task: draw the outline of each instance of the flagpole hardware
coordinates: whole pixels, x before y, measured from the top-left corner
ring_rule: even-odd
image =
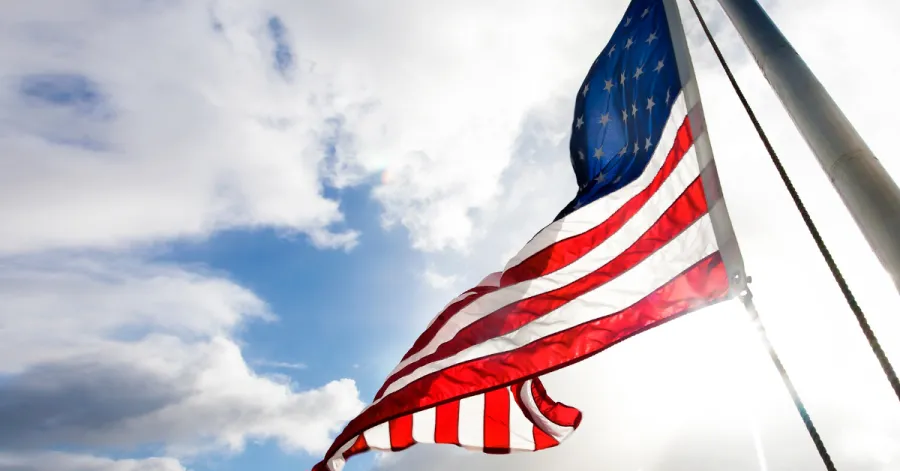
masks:
[[[743,285],[749,285],[752,281],[752,276],[746,275],[742,273],[733,273],[732,278],[736,284]]]
[[[733,274],[731,278],[733,280],[730,284],[731,288],[738,298],[739,298],[745,295],[745,293],[749,293],[748,285],[752,282],[752,277],[747,275],[742,272],[738,272]]]
[[[753,294],[746,285],[738,296],[748,313],[753,326],[757,331],[761,342],[767,351],[787,390],[792,399],[797,410],[825,466],[828,471],[836,471],[836,468],[800,396],[788,374],[780,358],[770,340],[753,301]],[[747,283],[751,282],[751,278],[747,277]]]

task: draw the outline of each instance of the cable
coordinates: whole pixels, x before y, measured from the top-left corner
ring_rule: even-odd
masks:
[[[754,325],[758,331],[762,342],[767,351],[792,399],[825,466],[828,471],[836,471],[835,466],[805,406],[779,357],[775,351],[764,328],[752,299],[752,294],[748,289],[739,296],[749,314]]]

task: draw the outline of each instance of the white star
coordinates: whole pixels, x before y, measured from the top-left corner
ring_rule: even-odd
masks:
[[[645,145],[644,150],[646,151],[647,149],[648,151],[651,146],[651,141],[649,137],[645,139]]]
[[[586,96],[586,95],[589,90],[589,83],[586,83],[583,89],[583,91],[582,93],[585,98]]]
[[[604,126],[606,126],[610,120],[609,113],[606,113],[602,115],[599,121],[600,124]]]
[[[617,184],[620,180],[621,182],[621,176],[618,176],[614,179],[613,184]]]
[[[651,45],[653,41],[659,38],[658,37],[655,33],[651,33],[646,42]]]
[[[650,8],[646,8],[642,14],[641,17],[642,18],[646,17],[650,12]]]
[[[643,67],[641,66],[637,68],[633,78],[637,79],[644,73],[643,71]]]
[[[602,149],[603,148],[595,148],[594,155],[594,157],[598,159],[599,159],[606,155]]]
[[[598,183],[602,183],[605,179],[605,177],[603,173],[601,171],[595,178],[594,180]]]
[[[670,89],[667,89],[666,96],[666,102],[667,106],[669,104],[671,100]]]
[[[625,74],[623,71],[620,76],[620,84],[623,85],[624,85],[625,81]]]
[[[638,109],[636,105],[637,104],[632,104],[632,116],[636,115]]]
[[[633,154],[635,154],[636,155],[639,149],[638,141],[635,141],[634,144]]]
[[[584,124],[583,115],[581,116],[579,116],[576,121],[576,129],[580,129],[583,125]]]
[[[612,80],[606,80],[604,90],[608,92],[610,92],[613,87],[614,89],[614,85],[612,81]]]
[[[632,17],[627,17],[624,26],[629,26],[632,20]]]
[[[578,150],[578,155],[579,160],[584,160],[584,154],[582,150]]]
[[[658,73],[664,66],[664,60],[660,60],[660,62],[659,60],[655,69],[654,67],[654,71]]]
[[[612,57],[611,56],[615,50],[615,45],[613,45],[611,49],[608,52],[608,57]]]
[[[623,121],[627,121],[628,117],[626,110],[623,109],[622,111],[622,115]]]
[[[633,42],[633,38],[629,38],[626,43],[625,48],[627,51],[632,46]]]
[[[649,99],[648,97],[648,101],[646,109],[651,112],[652,112],[652,108],[655,106],[655,102],[653,100],[651,96]]]
[[[617,155],[621,157],[622,156],[624,156],[627,151],[627,143],[618,153]]]

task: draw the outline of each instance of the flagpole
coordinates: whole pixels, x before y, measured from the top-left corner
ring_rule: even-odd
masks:
[[[825,466],[828,471],[836,471],[835,466],[801,398],[773,346],[761,321],[753,300],[753,295],[747,287],[739,296],[746,309],[764,347],[767,351],[787,390],[790,395]]]
[[[721,6],[741,36],[761,70],[827,175],[874,252],[900,291],[900,189],[823,86],[775,24],[756,0],[718,0]]]
[[[880,212],[892,204],[897,208],[885,221],[895,221],[900,235],[900,192],[830,97],[770,19],[755,0],[718,0],[741,33],[764,73],[802,132],[821,133],[822,141],[816,141],[816,146],[810,144],[827,173],[834,173],[832,180],[839,192],[844,188],[851,190],[861,189],[868,196],[852,199],[853,207],[845,201],[852,213],[856,209],[873,219],[877,226],[861,226],[864,232],[868,228],[884,242],[897,249],[897,270],[893,275],[900,274],[900,242],[890,240],[890,234],[881,232]],[[733,87],[762,141],[815,242],[865,336],[896,396],[900,400],[900,380],[823,240],[755,115],[737,83],[704,20],[694,0],[689,0],[700,23]],[[879,189],[877,179],[873,180],[872,187],[867,188],[864,182],[841,177],[835,166],[825,166],[827,159],[835,156],[832,163],[842,165],[849,169],[882,169],[884,187]],[[780,59],[770,64],[789,64],[784,69],[768,66],[763,62],[769,55]],[[822,142],[838,141],[833,149],[828,149]],[[805,101],[812,105],[807,108],[798,106]],[[867,203],[873,206],[877,211],[868,212]],[[853,136],[857,139],[841,139],[841,135]],[[839,124],[847,125],[842,131],[837,129]],[[791,82],[791,74],[795,74],[796,83]],[[817,151],[824,151],[825,158],[821,156]],[[884,197],[881,201],[869,198]],[[836,149],[844,153],[833,154]],[[811,138],[804,134],[809,144]],[[757,29],[749,27],[752,22]],[[796,86],[803,81],[804,86]]]

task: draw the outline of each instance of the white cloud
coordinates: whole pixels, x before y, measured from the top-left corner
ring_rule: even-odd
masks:
[[[362,407],[354,381],[345,378],[314,389],[297,390],[289,383],[259,376],[248,367],[233,336],[240,326],[253,318],[272,319],[265,306],[255,295],[225,279],[172,266],[113,260],[55,257],[51,259],[21,259],[0,263],[0,299],[4,300],[0,318],[0,371],[6,375],[0,394],[0,441],[16,449],[41,449],[61,442],[73,446],[129,449],[144,444],[160,444],[176,457],[214,450],[241,450],[248,439],[274,439],[286,449],[320,454],[329,444],[329,436]]]
[[[256,365],[274,368],[278,368],[296,370],[300,370],[308,368],[308,364],[291,362],[271,361],[260,361],[255,363]]]
[[[430,268],[425,271],[423,276],[426,283],[432,288],[440,290],[445,290],[454,287],[457,281],[457,277],[453,275],[445,275],[437,272]]]
[[[131,345],[130,337],[140,339],[151,333],[173,338],[202,338],[225,337],[243,322],[252,318],[273,319],[265,304],[252,293],[226,279],[196,272],[187,271],[176,266],[144,263],[131,259],[96,259],[55,255],[51,257],[32,257],[0,260],[0,294],[4,301],[0,319],[3,324],[0,371],[7,373],[19,372],[30,366],[82,355],[95,355],[110,345]]]
[[[379,3],[377,9],[367,2],[349,0],[329,3],[280,1],[271,3],[295,33],[305,57],[317,63],[317,70],[330,69],[336,91],[346,100],[371,104],[355,113],[346,113],[342,128],[351,136],[347,152],[339,156],[345,167],[380,175],[381,182],[373,193],[384,206],[384,222],[388,225],[401,224],[409,230],[414,246],[427,251],[449,248],[463,251],[480,230],[476,216],[503,194],[497,183],[510,161],[524,116],[552,96],[571,96],[568,83],[579,78],[590,62],[578,61],[594,51],[600,41],[579,33],[611,25],[616,19],[608,15],[588,15],[597,11],[593,1],[568,2],[565,9],[539,1],[427,3],[397,0]]]
[[[321,454],[336,429],[362,407],[354,381],[343,379],[302,391],[280,376],[261,376],[248,367],[238,344],[237,330],[249,320],[274,320],[263,300],[223,276],[150,261],[129,255],[130,248],[182,238],[201,238],[221,229],[272,227],[285,234],[305,233],[314,246],[352,249],[359,234],[343,225],[338,201],[323,196],[326,176],[343,185],[352,175],[333,176],[340,163],[329,154],[348,145],[334,125],[354,103],[333,103],[327,77],[317,75],[289,43],[293,64],[280,74],[273,66],[277,42],[266,29],[272,11],[264,4],[163,3],[78,1],[6,6],[0,25],[0,106],[0,273],[0,351],[2,442],[16,449],[47,449],[60,445],[124,450],[152,444],[173,457],[213,450],[240,450],[248,439],[273,439],[286,449]],[[184,468],[174,459],[121,460],[37,451],[3,456],[3,465],[18,469],[139,470]],[[280,40],[293,40],[289,29]]]
[[[323,189],[340,162],[328,155],[348,144],[334,124],[353,103],[334,103],[327,77],[317,74],[298,52],[290,28],[277,40],[266,29],[273,12],[267,4],[80,1],[8,5],[0,22],[0,99],[0,257],[0,350],[2,442],[18,448],[45,449],[58,445],[127,449],[152,444],[175,456],[222,449],[240,450],[249,439],[275,439],[284,449],[320,453],[338,427],[361,407],[354,381],[344,378],[313,389],[300,390],[282,376],[261,376],[248,367],[238,344],[237,330],[249,320],[274,320],[263,300],[221,275],[157,263],[129,255],[130,248],[182,238],[201,238],[223,229],[272,227],[285,234],[305,233],[313,246],[352,249],[359,235],[344,225],[338,201],[324,196]],[[3,457],[10,466],[67,469],[181,469],[172,459],[130,461],[38,452]],[[274,66],[277,41],[287,41],[292,62],[280,73]]]
[[[178,460],[171,458],[122,459],[116,460],[88,455],[79,455],[70,453],[48,452],[38,453],[0,453],[0,471],[41,471],[45,470],[66,471],[189,471]]]
[[[296,82],[284,78],[272,67],[274,45],[266,30],[268,13],[263,5],[241,9],[241,16],[212,16],[218,9],[201,2],[171,3],[122,2],[112,9],[105,1],[76,2],[59,1],[8,5],[0,22],[0,65],[0,214],[6,228],[0,234],[0,253],[87,246],[116,248],[179,237],[201,237],[219,229],[269,226],[308,233],[313,243],[325,247],[351,247],[358,234],[341,228],[342,216],[337,202],[322,195],[325,161],[332,132],[327,121],[340,113],[328,99],[326,81],[298,63]],[[48,95],[77,91],[65,104],[47,102]],[[215,32],[213,22],[218,20],[224,29]]]

